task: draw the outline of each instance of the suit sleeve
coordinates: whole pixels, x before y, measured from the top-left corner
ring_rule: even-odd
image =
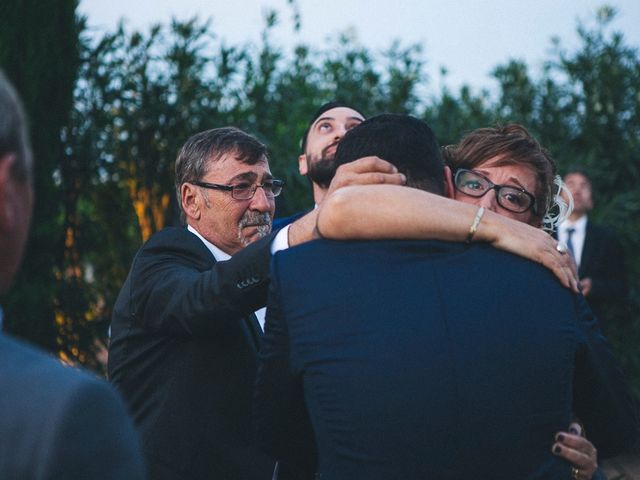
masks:
[[[261,347],[254,399],[254,421],[258,443],[261,448],[294,473],[295,479],[313,478],[316,467],[316,451],[312,427],[305,406],[302,379],[302,371],[294,365],[291,360],[289,335],[281,301],[281,293],[277,276],[277,255],[273,263],[274,267],[269,293],[264,337]]]
[[[273,234],[244,248],[227,261],[214,263],[206,250],[199,243],[183,245],[177,242],[170,245],[163,243],[147,245],[141,250],[134,261],[130,276],[122,294],[130,296],[125,303],[132,310],[126,313],[132,316],[135,322],[143,327],[166,333],[193,335],[208,334],[224,327],[226,322],[233,322],[265,306],[269,279],[270,246]],[[201,242],[194,236],[187,232],[186,241]]]
[[[43,478],[90,478],[95,480],[122,479],[145,479],[145,471],[137,434],[121,400],[117,394],[108,384],[92,379],[84,379],[68,392],[67,398],[58,411],[52,411],[49,434],[45,456]]]
[[[576,366],[574,382],[574,411],[580,420],[584,423],[587,436],[594,444],[603,457],[615,455],[632,444],[638,436],[638,405],[625,380],[619,364],[614,357],[611,349],[601,332],[597,320],[593,315],[584,298],[579,294],[576,298],[578,313],[578,346],[576,356]]]

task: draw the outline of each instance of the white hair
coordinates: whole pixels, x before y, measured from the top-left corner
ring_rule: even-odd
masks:
[[[554,178],[554,184],[557,188],[550,205],[542,219],[542,228],[547,232],[552,233],[556,230],[558,225],[564,221],[573,211],[573,199],[571,194],[566,185],[560,176],[556,175]]]

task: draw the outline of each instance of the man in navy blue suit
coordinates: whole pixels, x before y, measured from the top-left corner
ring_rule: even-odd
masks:
[[[117,394],[108,384],[76,369],[67,368],[44,354],[0,332],[0,479],[61,479],[65,478],[108,479],[144,479],[144,468],[137,437],[123,403]],[[20,263],[27,237],[33,199],[32,184],[32,162],[24,115],[15,91],[0,71],[0,294],[7,291]]]
[[[430,241],[331,242],[318,240],[278,254],[273,259],[265,336],[262,345],[254,408],[259,440],[264,449],[310,477],[313,473],[324,480],[361,479],[570,478],[570,465],[552,454],[548,442],[570,422],[572,411],[583,421],[590,439],[605,456],[620,450],[634,439],[637,426],[633,401],[616,363],[582,297],[562,288],[550,273],[540,266],[487,246]],[[347,134],[338,147],[338,163],[373,154],[390,161],[407,177],[407,185],[442,194],[451,177],[444,173],[437,143],[427,124],[407,116],[383,115],[367,120]]]

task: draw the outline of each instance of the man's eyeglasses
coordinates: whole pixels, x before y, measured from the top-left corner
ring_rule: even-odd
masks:
[[[523,213],[532,208],[535,213],[536,209],[535,205],[536,201],[535,196],[526,190],[517,186],[507,185],[497,185],[484,176],[471,170],[463,169],[459,169],[456,173],[454,179],[455,188],[462,193],[472,197],[478,198],[483,196],[493,189],[495,191],[497,203],[505,209],[515,213]]]
[[[258,187],[262,188],[266,197],[271,198],[277,197],[282,191],[284,185],[284,181],[275,179],[266,181],[261,184],[240,183],[235,185],[224,185],[198,181],[190,181],[189,183],[205,188],[227,191],[231,192],[232,197],[237,200],[248,200],[253,198]]]

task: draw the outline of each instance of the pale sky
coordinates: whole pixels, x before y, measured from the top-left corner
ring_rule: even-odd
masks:
[[[286,0],[236,0],[232,1],[176,0],[80,0],[79,12],[87,16],[89,26],[100,31],[111,31],[122,17],[129,28],[146,31],[152,23],[168,24],[173,16],[182,21],[197,15],[202,19],[212,18],[212,31],[231,45],[258,41],[264,25],[264,12],[269,9],[280,11],[280,22],[275,31],[274,43],[288,49],[302,42],[318,50],[332,44],[332,40],[347,29],[354,29],[360,44],[378,52],[389,47],[394,39],[406,46],[419,42],[423,47],[423,56],[427,61],[426,73],[430,76],[429,90],[438,91],[441,85],[439,71],[443,65],[449,71],[445,84],[454,89],[465,83],[477,88],[494,86],[489,74],[494,67],[512,58],[523,59],[534,74],[538,73],[551,48],[551,36],[557,36],[568,49],[577,46],[576,23],[578,19],[592,24],[595,12],[605,2],[594,0],[451,0],[447,1],[421,0],[298,0],[302,21],[301,33],[294,34],[291,20],[292,11]],[[607,4],[617,8],[618,14],[612,25],[614,30],[621,31],[629,44],[640,48],[640,0],[610,0]]]

